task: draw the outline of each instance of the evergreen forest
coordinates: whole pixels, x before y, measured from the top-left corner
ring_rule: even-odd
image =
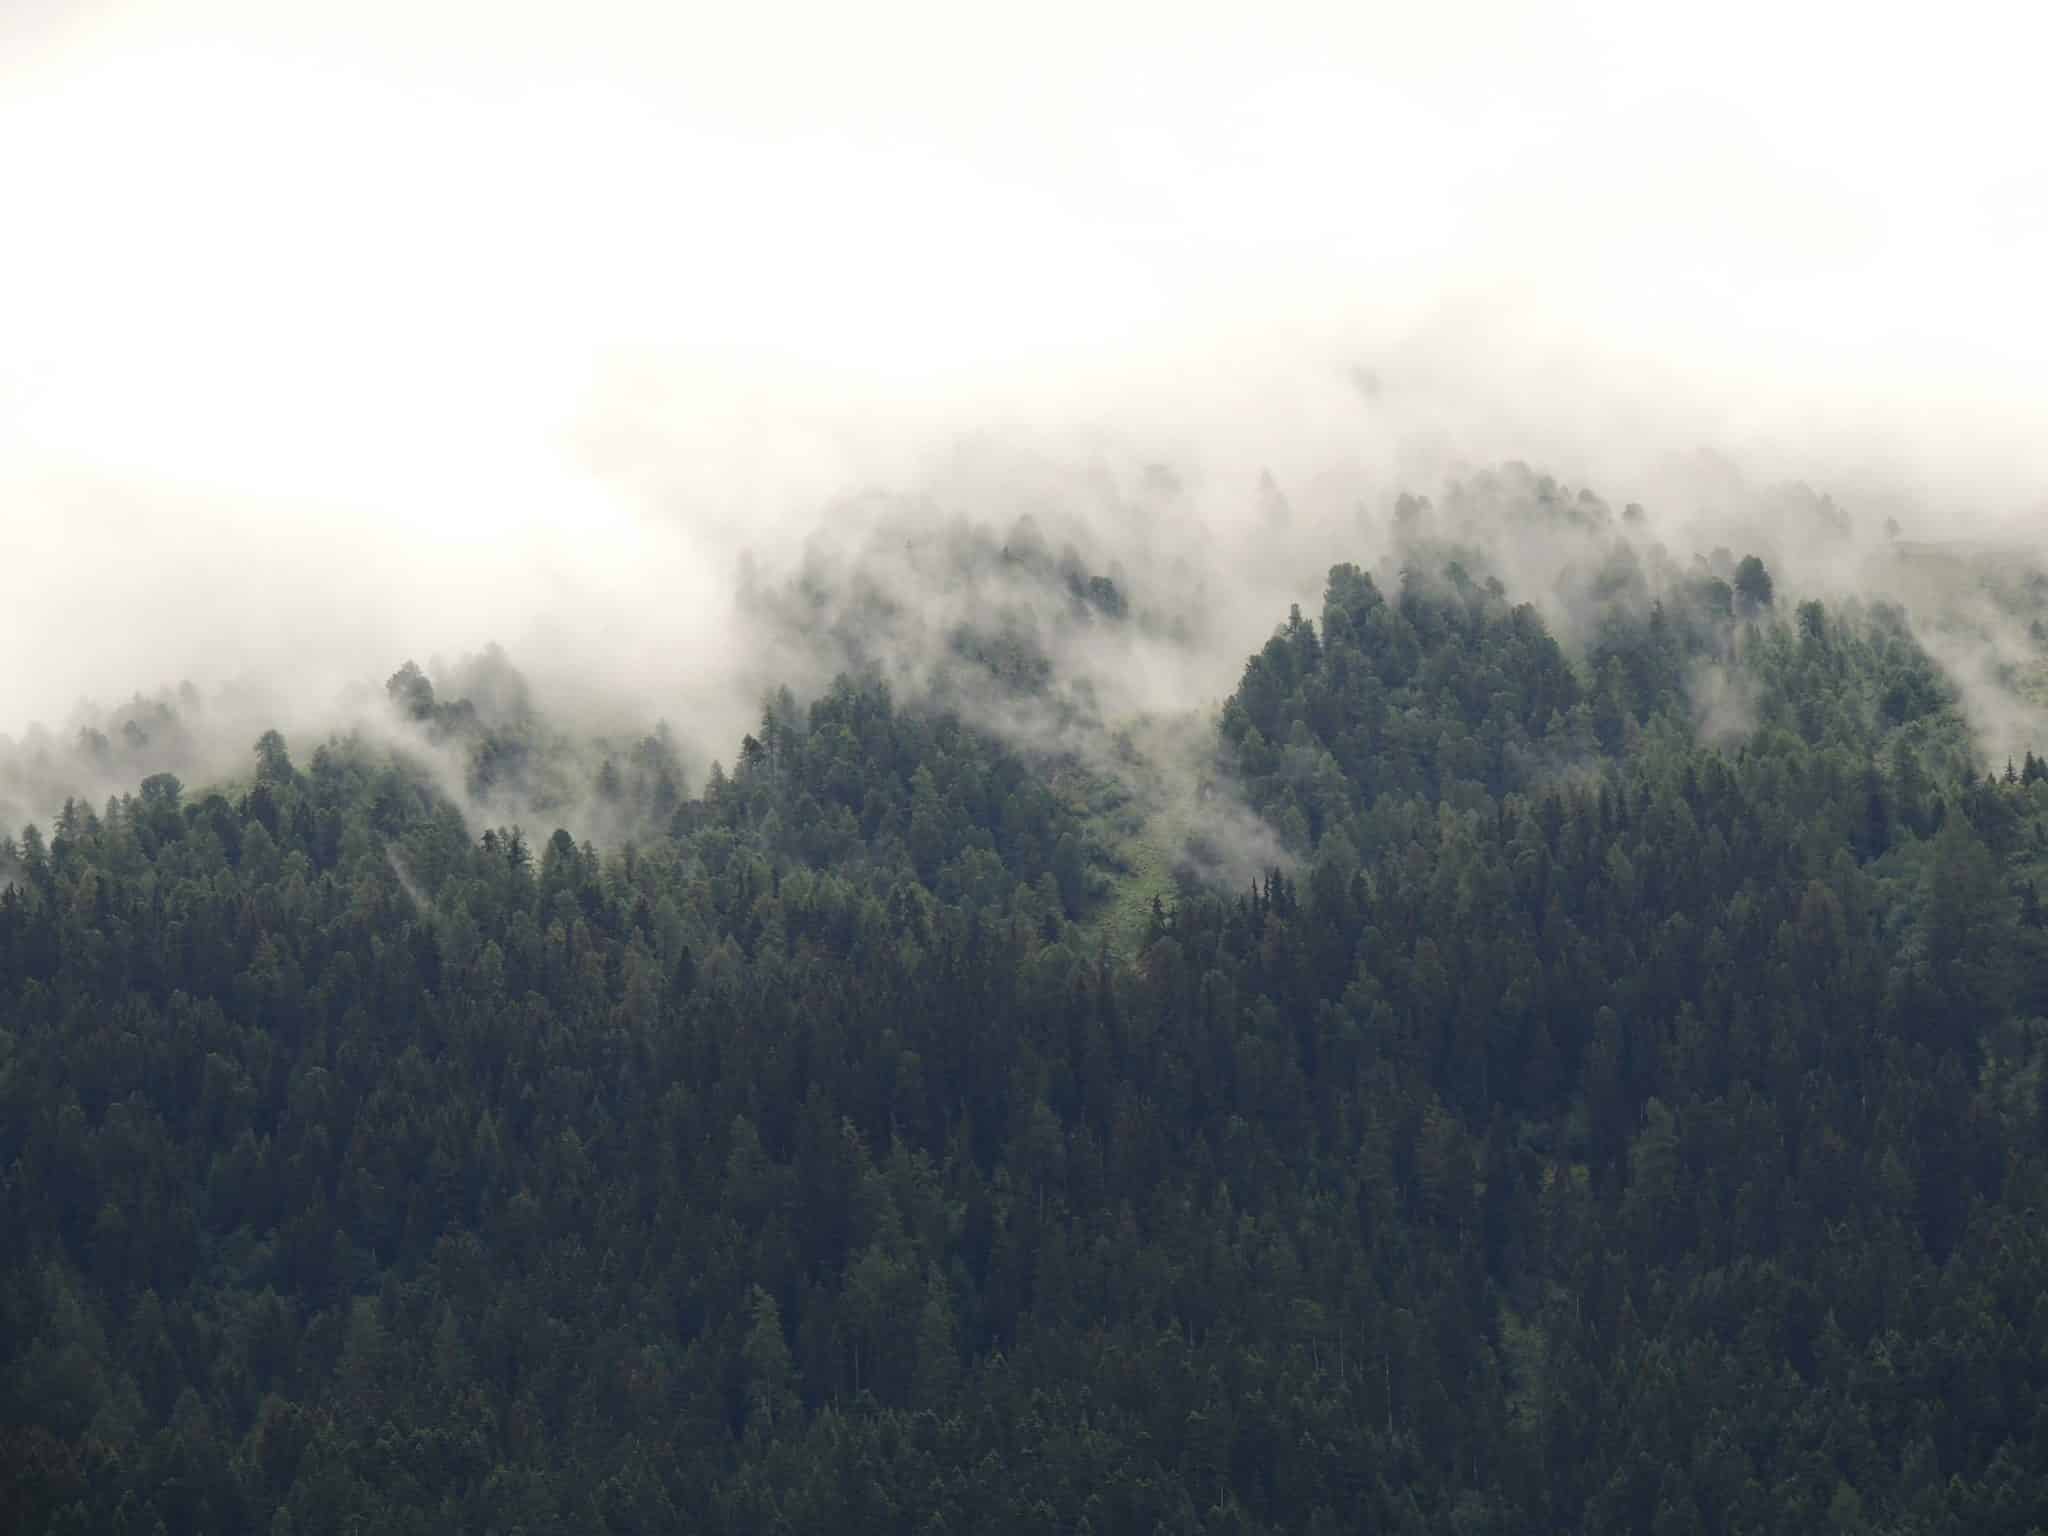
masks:
[[[1319,609],[1271,613],[1271,640],[1217,684],[1176,817],[1145,784],[1148,737],[1127,738],[1062,671],[1063,646],[1155,622],[1112,573],[987,534],[940,553],[963,584],[997,570],[1051,599],[953,624],[915,683],[887,664],[901,622],[875,594],[798,584],[761,602],[831,675],[768,690],[754,730],[698,773],[667,730],[594,742],[529,698],[502,652],[457,675],[390,658],[389,735],[262,732],[227,776],[139,769],[191,722],[175,697],[80,745],[128,783],[0,833],[0,1531],[145,1536],[556,1533],[1520,1536],[2030,1536],[2048,1516],[2048,762],[1992,757],[1917,613],[1881,600],[1806,595],[1756,553],[1666,554],[1595,499],[1510,477],[1518,528],[1589,552],[1542,594],[1444,505],[1403,500],[1393,552],[1329,568]],[[1985,597],[2042,646],[2043,593],[2013,579]]]

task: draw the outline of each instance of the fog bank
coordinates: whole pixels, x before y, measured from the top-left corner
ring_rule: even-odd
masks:
[[[734,610],[743,584],[786,578],[826,541],[865,537],[864,504],[1006,529],[1027,513],[1184,625],[1176,643],[1094,659],[1125,710],[1201,707],[1295,599],[1311,605],[1329,561],[1381,553],[1394,496],[1509,458],[1646,508],[1679,557],[1740,533],[1814,590],[1893,583],[1889,537],[2037,542],[2048,494],[2047,136],[2039,132],[2027,21],[2008,7],[1964,7],[1935,30],[1844,5],[1679,12],[1627,5],[1288,6],[1255,22],[1221,6],[1038,7],[1002,22],[935,5],[750,8],[727,16],[656,6],[43,4],[0,20],[0,193],[21,236],[0,247],[0,654],[0,731],[180,682],[287,701],[293,719],[341,718],[344,689],[381,682],[401,661],[503,644],[546,699],[603,719],[666,720],[705,756],[728,755],[766,676],[761,638]],[[1774,499],[1789,481],[1832,494],[1856,522],[1855,545],[1797,548]]]

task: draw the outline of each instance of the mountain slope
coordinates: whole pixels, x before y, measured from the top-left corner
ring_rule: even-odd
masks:
[[[2026,1531],[2048,1503],[2048,1245],[2034,1216],[2048,1187],[2048,976],[2036,873],[2048,846],[2048,769],[1974,777],[1949,689],[1894,613],[1809,604],[1783,616],[1753,573],[1617,576],[1595,618],[1563,638],[1463,552],[1416,543],[1406,576],[1337,568],[1319,622],[1291,615],[1220,711],[1214,784],[1273,820],[1277,866],[1246,889],[1177,880],[1088,758],[1027,751],[943,698],[903,698],[871,672],[771,704],[734,762],[691,797],[661,772],[633,781],[668,814],[628,845],[471,828],[425,761],[357,737],[295,754],[266,735],[245,778],[217,794],[163,780],[0,847],[0,1218],[0,1509],[10,1529],[391,1530]]]

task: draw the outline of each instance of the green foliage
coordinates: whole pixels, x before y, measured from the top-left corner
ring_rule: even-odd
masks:
[[[1170,880],[1148,819],[1067,763],[1033,760],[861,672],[804,706],[778,693],[734,761],[688,798],[665,745],[614,753],[595,781],[650,830],[610,847],[465,822],[416,768],[350,740],[295,753],[273,733],[235,794],[160,779],[0,847],[0,1521],[10,1530],[1654,1531],[2026,1530],[2047,1498],[2048,959],[2038,889],[2048,857],[2048,770],[1965,778],[1949,695],[1895,613],[1803,606],[1785,623],[1710,573],[1655,579],[1619,554],[1591,582],[1605,594],[1570,645],[1465,562],[1413,562],[1395,586],[1338,566],[1317,624],[1290,614],[1222,711],[1222,746],[1301,862],[1225,895]],[[400,671],[399,708],[505,774],[545,768],[559,739],[495,662],[457,689]],[[1075,578],[1092,622],[1122,622],[1121,594]],[[1602,526],[1597,504],[1556,499],[1545,516]]]

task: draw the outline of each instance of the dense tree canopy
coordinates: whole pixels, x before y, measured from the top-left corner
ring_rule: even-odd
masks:
[[[808,703],[777,694],[731,764],[690,795],[661,737],[608,754],[597,782],[632,839],[471,828],[422,766],[356,739],[257,742],[244,778],[211,788],[164,775],[0,845],[0,1526],[25,1531],[770,1531],[2030,1532],[2048,1510],[2048,977],[2038,885],[2048,853],[2048,768],[1973,774],[1950,691],[1895,610],[1774,605],[1762,563],[1657,576],[1625,555],[1591,573],[1582,632],[1567,639],[1469,557],[1417,549],[1404,572],[1335,568],[1319,619],[1289,614],[1221,710],[1217,782],[1238,785],[1289,853],[1249,890],[1184,887],[1121,949],[1092,927],[1117,864],[1052,762],[855,668]],[[542,773],[549,733],[523,698],[441,688],[409,665],[391,679],[393,705],[497,776]],[[960,654],[1020,687],[1041,685],[1030,654],[961,637]],[[1118,589],[1060,568],[1084,623],[1122,622]]]

